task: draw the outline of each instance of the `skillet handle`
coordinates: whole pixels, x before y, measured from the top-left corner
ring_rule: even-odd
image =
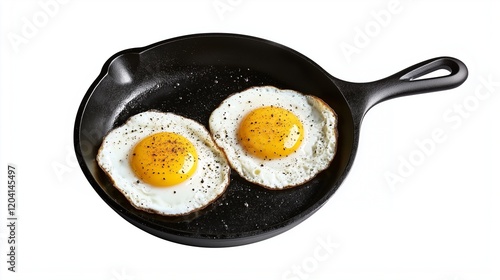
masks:
[[[464,63],[455,58],[449,57],[439,57],[427,60],[409,67],[386,78],[377,81],[365,83],[354,83],[336,80],[338,86],[343,93],[351,107],[353,115],[361,120],[369,109],[380,102],[394,98],[409,95],[438,91],[450,89],[460,86],[467,78],[468,70]],[[432,78],[418,79],[423,76],[441,69],[448,70],[450,73],[446,75]]]

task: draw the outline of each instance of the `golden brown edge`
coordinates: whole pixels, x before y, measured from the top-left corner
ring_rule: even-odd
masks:
[[[313,95],[307,95],[294,90],[293,91],[305,96],[310,97],[314,99],[320,103],[333,113],[335,120],[334,132],[334,136],[337,142],[334,151],[334,155],[327,166],[326,164],[325,168],[319,170],[315,175],[299,184],[293,184],[285,186],[281,188],[272,188],[264,185],[257,182],[253,182],[244,177],[233,165],[231,161],[227,157],[225,149],[218,145],[216,140],[213,141],[219,149],[223,152],[232,170],[239,174],[241,178],[253,184],[266,189],[274,191],[279,191],[293,188],[298,187],[307,183],[314,179],[319,173],[329,168],[335,157],[337,153],[338,141],[338,116],[336,112],[325,101],[318,97]],[[265,86],[253,86],[245,89],[239,92],[234,93],[225,98],[224,101],[232,96],[251,89],[254,88],[271,87],[280,90],[291,90],[289,89],[281,89],[274,86],[267,85]],[[224,102],[223,100],[211,113],[220,108]],[[211,137],[214,138],[211,130],[209,130]]]
[[[117,187],[115,180],[111,177],[110,173],[104,168],[101,165],[98,159],[104,144],[106,137],[113,131],[123,126],[128,123],[133,116],[130,116],[123,124],[112,129],[104,136],[97,154],[96,157],[96,161],[100,169],[105,173],[107,177],[111,182],[114,188],[118,190],[129,202],[133,207],[137,209],[148,213],[157,214],[162,216],[173,217],[177,217],[186,216],[193,213],[204,209],[210,205],[223,195],[226,191],[230,183],[230,176],[232,168],[229,163],[229,161],[225,153],[216,143],[212,135],[209,130],[199,123],[191,119],[194,122],[200,125],[208,134],[214,145],[220,152],[223,157],[226,161],[227,165],[227,179],[225,184],[221,192],[213,199],[208,203],[192,210],[188,212],[177,214],[168,214],[148,208],[139,206],[134,203],[129,196],[125,194],[123,190]],[[163,112],[155,109],[151,109],[137,114],[140,114],[146,112],[168,113],[170,112]]]

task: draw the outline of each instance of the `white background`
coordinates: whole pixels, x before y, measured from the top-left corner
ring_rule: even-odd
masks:
[[[0,214],[0,279],[319,279],[411,279],[447,280],[500,279],[500,160],[500,83],[498,27],[500,5],[493,1],[262,1],[240,0],[166,1],[91,1],[63,0],[15,1],[1,1],[0,111],[1,115]],[[255,244],[232,248],[210,249],[179,245],[152,236],[126,222],[104,203],[87,182],[75,161],[72,143],[73,124],[80,101],[108,57],[123,49],[142,46],[171,37],[201,32],[233,32],[262,37],[288,46],[311,58],[334,76],[351,81],[369,81],[384,77],[420,61],[441,55],[454,56],[465,62],[469,69],[469,78],[461,87],[448,91],[396,99],[377,105],[367,114],[363,124],[357,157],[349,176],[328,203],[309,219],[284,234]],[[18,244],[16,273],[7,271],[6,171],[8,162],[18,166]],[[417,142],[430,138],[436,129],[442,131],[444,138],[424,155]],[[403,173],[401,163],[413,159],[414,164]],[[387,174],[401,176],[392,186],[386,178]],[[357,52],[349,55],[341,48],[348,44]]]

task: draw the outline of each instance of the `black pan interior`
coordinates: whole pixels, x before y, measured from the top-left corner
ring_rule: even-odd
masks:
[[[200,34],[171,39],[142,48],[126,50],[116,54],[105,63],[102,72],[89,89],[78,112],[75,128],[75,146],[78,158],[86,176],[99,195],[116,211],[134,225],[162,238],[184,244],[213,247],[240,245],[264,239],[282,232],[301,222],[323,205],[335,191],[345,176],[354,155],[357,135],[356,128],[348,105],[328,74],[316,64],[302,55],[284,46],[257,38],[228,34]],[[211,113],[227,96],[250,87],[268,85],[295,90],[320,97],[334,109],[339,119],[338,129],[339,135],[337,153],[330,167],[308,183],[288,190],[272,191],[249,183],[232,172],[230,185],[224,195],[205,209],[184,217],[173,218],[144,212],[136,209],[113,186],[96,164],[95,156],[103,138],[111,129],[122,124],[132,115],[151,109],[174,113],[196,120],[208,128],[208,120]]]

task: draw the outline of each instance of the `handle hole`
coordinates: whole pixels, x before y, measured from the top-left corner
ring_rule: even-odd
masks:
[[[434,71],[432,71],[423,75],[415,77],[410,79],[410,81],[424,80],[427,79],[443,77],[447,76],[451,74],[451,70],[444,68],[440,69],[438,69]]]

